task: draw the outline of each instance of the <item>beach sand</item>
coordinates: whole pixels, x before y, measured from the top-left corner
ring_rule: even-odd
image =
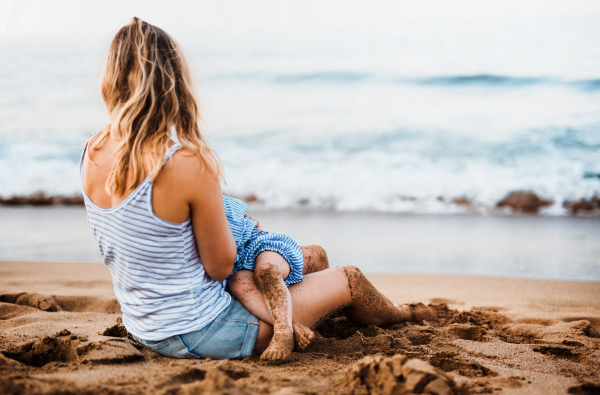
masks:
[[[112,290],[112,283],[107,268],[100,264],[2,261],[0,268],[0,393],[5,394],[134,394],[149,393],[172,394],[215,393],[244,394],[329,394],[454,393],[592,394],[600,391],[600,282],[548,281],[449,275],[368,275],[369,279],[396,303],[448,303],[448,310],[441,313],[439,322],[407,323],[384,328],[374,327],[357,328],[341,317],[328,319],[318,327],[315,341],[303,352],[294,352],[289,362],[277,365],[263,363],[256,356],[240,361],[176,360],[163,357],[132,341],[120,323],[120,311]]]

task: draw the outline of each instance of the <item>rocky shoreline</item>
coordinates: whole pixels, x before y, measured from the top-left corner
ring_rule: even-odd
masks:
[[[552,200],[542,198],[532,191],[515,191],[509,193],[506,197],[496,203],[495,209],[510,208],[512,213],[517,214],[538,214],[542,207],[549,206],[557,203]],[[79,195],[69,196],[56,195],[47,197],[44,193],[40,192],[35,194],[27,196],[14,196],[7,198],[0,198],[0,205],[9,206],[80,206],[84,205],[84,201],[83,196]],[[572,215],[600,215],[600,196],[594,196],[588,199],[584,198],[577,200],[566,200],[562,202],[562,207],[567,210]],[[448,203],[466,207],[475,206],[475,202],[466,197],[458,197]],[[253,194],[248,196],[239,198],[250,204],[263,202]],[[437,200],[444,201],[441,197]]]

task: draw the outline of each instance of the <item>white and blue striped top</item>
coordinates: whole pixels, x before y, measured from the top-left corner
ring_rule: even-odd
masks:
[[[158,341],[176,335],[186,334],[200,329],[212,322],[231,303],[231,295],[225,291],[225,281],[219,283],[208,276],[200,260],[190,218],[182,223],[173,223],[163,220],[152,211],[152,184],[148,176],[125,200],[112,208],[104,209],[95,205],[83,191],[89,225],[98,241],[101,254],[112,275],[115,295],[121,306],[123,323],[130,333],[143,340]],[[176,141],[165,155],[165,161],[182,145]],[[80,168],[83,168],[84,149]]]
[[[257,222],[251,217],[244,217],[247,210],[247,204],[246,204],[238,199],[223,195],[222,199],[226,216],[236,244],[238,252],[242,249],[247,241],[254,235],[258,235],[258,229],[256,228]]]

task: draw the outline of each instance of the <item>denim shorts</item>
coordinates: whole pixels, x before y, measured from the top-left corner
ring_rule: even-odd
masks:
[[[215,320],[200,330],[186,334],[178,335],[159,341],[148,341],[133,337],[140,343],[160,354],[168,357],[179,358],[235,359],[248,357],[252,354],[258,333],[259,325],[258,319],[245,308],[239,300],[232,298],[230,305],[217,316]]]

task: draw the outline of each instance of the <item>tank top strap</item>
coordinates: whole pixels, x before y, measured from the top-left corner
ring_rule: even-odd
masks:
[[[163,166],[169,158],[179,149],[184,145],[179,141],[176,130],[174,126],[171,126],[170,133],[170,137],[173,142],[173,143],[165,153],[163,161]]]
[[[96,134],[100,132],[100,130],[96,130],[98,131],[94,131],[88,135],[84,148],[83,148],[80,160],[79,168],[80,174],[80,179],[82,186],[83,184],[83,165],[86,153],[90,140],[91,137]]]
[[[170,137],[173,143],[167,150],[164,155],[163,160],[163,164],[179,149],[184,145],[178,140],[177,134],[174,127],[172,127],[170,133]],[[80,177],[82,183],[83,181],[83,165],[86,152],[88,148],[89,143],[92,136],[100,132],[101,131],[94,131],[89,135],[87,139],[81,155],[79,167],[80,173]]]

